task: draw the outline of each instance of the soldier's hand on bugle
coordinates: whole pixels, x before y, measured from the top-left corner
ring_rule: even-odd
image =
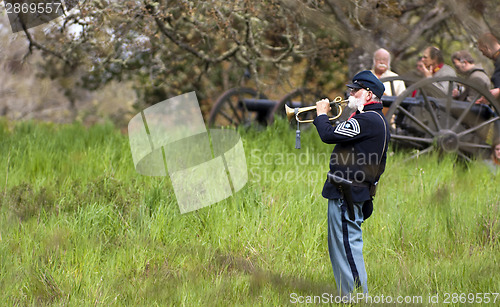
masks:
[[[316,102],[316,106],[317,116],[325,114],[327,114],[331,109],[329,100],[326,98]]]

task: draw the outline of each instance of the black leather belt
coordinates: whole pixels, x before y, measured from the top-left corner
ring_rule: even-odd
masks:
[[[352,187],[354,186],[365,187],[370,188],[371,184],[364,182],[359,182],[353,183],[352,181],[336,175],[328,171],[327,178],[330,183],[337,187],[347,205],[347,209],[349,217],[353,222],[355,220],[354,207],[354,202],[352,196]]]

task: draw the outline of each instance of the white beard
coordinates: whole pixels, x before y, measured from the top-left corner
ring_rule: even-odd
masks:
[[[356,98],[353,96],[349,96],[348,99],[348,107],[352,109],[357,109],[361,112],[363,111],[364,107],[364,97],[360,98]]]

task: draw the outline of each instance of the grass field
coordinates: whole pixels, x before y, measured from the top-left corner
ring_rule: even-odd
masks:
[[[181,215],[168,177],[163,178],[142,176],[135,172],[127,138],[110,124],[86,128],[78,124],[64,125],[2,122],[0,124],[0,282],[0,305],[43,305],[86,306],[90,305],[171,306],[283,305],[337,294],[328,255],[326,225],[327,202],[320,195],[332,146],[322,144],[313,128],[303,132],[302,150],[294,150],[295,133],[281,120],[271,127],[240,132],[247,157],[249,183],[231,198],[197,211]],[[492,306],[500,303],[500,268],[500,177],[493,176],[480,160],[467,164],[455,162],[453,157],[424,156],[405,162],[407,154],[391,151],[375,202],[375,213],[363,224],[365,260],[367,267],[370,294],[376,300],[401,297],[423,306],[429,305],[429,300],[447,306],[486,300],[486,292]]]

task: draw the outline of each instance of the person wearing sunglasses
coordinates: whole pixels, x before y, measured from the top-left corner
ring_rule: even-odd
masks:
[[[327,115],[331,108],[327,98],[316,102],[317,116],[313,122],[322,141],[328,144],[336,144],[332,152],[329,163],[330,170],[327,175],[327,179],[323,187],[322,196],[328,200],[328,248],[333,271],[339,293],[344,297],[349,297],[353,291],[359,290],[364,293],[368,293],[367,275],[364,262],[361,224],[372,214],[375,189],[380,178],[385,169],[387,149],[390,137],[389,127],[382,112],[381,98],[384,93],[385,88],[381,81],[368,69],[355,75],[351,83],[346,86],[350,89],[349,106],[356,110],[347,121],[342,122],[335,126],[331,125]]]

